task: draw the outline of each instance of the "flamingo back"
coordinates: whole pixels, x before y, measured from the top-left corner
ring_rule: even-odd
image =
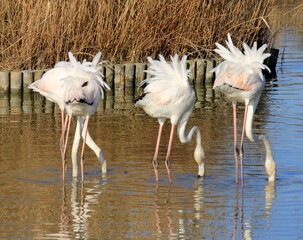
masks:
[[[145,71],[150,74],[151,77],[141,82],[140,86],[147,84],[147,85],[144,89],[144,94],[151,93],[141,100],[148,100],[152,101],[157,104],[163,104],[178,103],[184,101],[184,97],[186,97],[188,92],[191,92],[190,86],[188,82],[188,78],[190,71],[186,69],[186,62],[187,56],[182,57],[181,61],[178,61],[178,55],[176,54],[173,58],[171,55],[171,64],[165,61],[164,57],[162,55],[158,55],[160,60],[154,60],[150,57],[147,58],[150,64],[149,70]]]
[[[257,86],[262,85],[264,81],[264,77],[262,73],[262,69],[267,69],[270,73],[270,69],[262,62],[271,55],[264,52],[268,45],[264,44],[258,49],[256,41],[250,49],[247,44],[243,42],[244,52],[243,54],[233,43],[229,33],[228,34],[228,40],[226,43],[228,49],[217,43],[216,44],[218,48],[214,50],[225,60],[217,66],[210,71],[216,72],[216,79],[213,88],[227,84],[232,87],[247,91],[252,90]]]

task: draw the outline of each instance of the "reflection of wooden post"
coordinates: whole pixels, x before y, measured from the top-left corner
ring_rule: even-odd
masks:
[[[28,92],[24,92],[26,93],[23,93],[23,97],[22,110],[24,114],[29,114],[33,113],[33,93]]]
[[[5,92],[1,92],[0,103],[0,115],[9,115],[9,92],[7,91]]]
[[[41,95],[37,93],[35,93],[34,96],[34,113],[42,113],[43,111],[43,109],[45,98]]]
[[[14,71],[11,71],[10,74],[10,88],[11,92],[21,92],[22,88],[22,72],[18,70]]]
[[[30,92],[31,90],[32,89],[28,89],[28,87],[33,81],[33,73],[32,71],[24,70],[26,71],[22,71],[23,79],[23,92]]]
[[[0,71],[0,92],[4,92],[9,91],[10,84],[9,75],[9,71]]]
[[[45,113],[54,113],[54,103],[50,101],[47,99],[45,101],[45,107],[44,105],[45,111]]]
[[[20,114],[22,113],[22,109],[21,105],[22,101],[22,94],[19,92],[13,91],[10,95],[10,101],[11,113],[16,114]]]

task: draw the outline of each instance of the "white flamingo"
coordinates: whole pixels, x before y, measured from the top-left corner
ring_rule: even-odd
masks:
[[[82,64],[77,61],[71,53],[69,53],[70,62],[60,61],[51,69],[45,73],[41,79],[34,82],[29,87],[49,99],[49,100],[58,104],[61,111],[62,121],[62,130],[60,140],[62,158],[63,174],[63,179],[65,175],[66,165],[66,150],[68,138],[68,133],[64,142],[64,137],[67,123],[68,121],[68,130],[70,125],[71,115],[79,116],[78,118],[74,142],[72,151],[73,173],[73,177],[78,175],[77,153],[81,136],[84,138],[84,142],[95,152],[99,159],[102,168],[102,172],[106,172],[106,161],[102,151],[93,141],[88,131],[82,131],[83,127],[84,117],[90,116],[96,109],[99,103],[101,94],[103,98],[103,92],[102,87],[109,88],[102,79],[102,74],[99,72],[100,66],[97,66],[101,53],[98,53],[94,58],[92,62],[87,62],[85,59]],[[73,114],[73,108],[66,105],[76,105],[77,100],[68,99],[70,95],[76,96],[76,92],[72,92],[72,88],[79,88],[78,84],[82,83],[83,87],[82,88],[81,97],[76,97],[76,99],[80,99],[79,108],[84,111],[80,114],[77,112]],[[92,105],[86,104],[86,98],[90,98],[90,102],[94,96],[95,98]],[[64,109],[66,108],[69,115],[64,120]],[[69,100],[69,104],[65,102]]]
[[[179,140],[183,143],[190,142],[195,132],[196,134],[196,147],[194,153],[194,157],[198,165],[198,176],[204,176],[204,165],[205,157],[201,142],[201,134],[198,127],[193,126],[185,136],[185,129],[190,116],[194,108],[195,100],[195,95],[194,91],[188,82],[189,70],[186,70],[186,62],[187,56],[183,57],[179,63],[177,53],[174,57],[171,57],[171,64],[167,63],[162,55],[159,55],[160,61],[148,57],[149,64],[151,64],[147,73],[151,74],[151,77],[142,81],[140,86],[147,84],[142,95],[140,96],[134,101],[136,106],[142,107],[146,113],[152,117],[157,118],[159,123],[159,129],[154,157],[153,158],[153,164],[157,181],[159,180],[158,173],[158,163],[157,159],[162,129],[167,118],[169,118],[171,122],[171,130],[165,163],[170,181],[171,183],[170,164],[169,160],[170,156],[175,125],[179,122],[178,129]]]
[[[213,88],[220,91],[225,94],[228,99],[232,102],[233,107],[234,129],[234,151],[236,167],[236,182],[238,182],[238,154],[240,154],[241,173],[242,185],[243,187],[243,149],[244,131],[248,139],[253,142],[262,140],[266,149],[265,167],[269,181],[275,181],[276,175],[276,164],[273,158],[270,143],[264,135],[261,135],[257,137],[253,135],[252,126],[254,114],[265,84],[265,80],[261,70],[265,69],[270,70],[267,66],[263,64],[263,61],[270,56],[270,53],[263,53],[267,46],[266,44],[262,45],[258,50],[256,41],[250,49],[247,44],[243,43],[244,53],[242,53],[233,43],[229,33],[226,43],[229,49],[228,49],[217,43],[216,44],[218,48],[214,50],[225,60],[212,70],[216,72],[216,77]],[[236,106],[237,102],[245,102],[245,109],[240,147],[238,150],[237,143]]]

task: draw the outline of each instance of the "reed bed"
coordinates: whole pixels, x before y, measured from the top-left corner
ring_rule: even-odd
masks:
[[[271,41],[272,33],[270,29],[269,15],[275,0],[137,0],[66,0],[58,1],[36,0],[0,0],[0,70],[27,69],[43,69],[51,67],[60,60],[67,60],[67,54],[70,50],[77,56],[89,59],[99,51],[103,53],[103,58],[113,63],[136,62],[145,62],[148,56],[156,57],[160,53],[167,57],[175,53],[188,54],[190,58],[203,57],[212,57],[215,42],[223,42],[226,38],[227,32],[231,33],[236,45],[240,46],[240,42],[244,41],[250,44],[256,40],[262,43]]]

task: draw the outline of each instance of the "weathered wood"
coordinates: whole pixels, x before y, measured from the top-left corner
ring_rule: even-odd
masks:
[[[30,92],[31,90],[32,89],[28,89],[28,86],[32,83],[34,79],[33,76],[33,72],[28,70],[24,70],[23,72],[22,70],[23,86],[23,92]]]
[[[13,92],[21,92],[22,90],[22,72],[18,70],[14,70],[16,71],[11,71],[10,74],[10,91]]]
[[[106,96],[113,96],[115,91],[114,88],[114,72],[113,65],[106,65],[103,70],[104,74],[104,79],[107,84],[110,88],[111,89],[110,91],[106,91]]]
[[[124,66],[121,64],[116,64],[114,67],[115,72],[114,73],[114,80],[115,98],[115,102],[124,102],[124,95],[125,81],[124,74],[125,74],[124,70]]]
[[[4,92],[1,92],[0,103],[0,116],[3,115],[8,115],[9,113],[10,98],[9,93],[8,91]]]
[[[13,114],[21,114],[22,112],[22,94],[19,92],[12,92],[10,95],[10,112]]]
[[[209,83],[213,84],[214,78],[215,78],[215,74],[212,72],[209,71],[212,70],[215,66],[215,61],[213,60],[206,60],[206,68],[205,79],[205,83]]]
[[[196,62],[196,76],[195,87],[202,86],[204,85],[205,79],[206,65],[206,61],[203,59],[198,59]]]
[[[35,81],[41,79],[41,78],[45,72],[47,70],[34,70],[33,73],[34,77],[33,80]]]
[[[0,90],[1,92],[5,92],[10,90],[10,72],[8,71],[0,71]]]
[[[33,94],[30,92],[24,92],[23,94],[22,109],[23,113],[28,114],[34,113],[33,112]]]
[[[134,82],[135,84],[135,65],[133,64],[125,64],[125,98],[126,102],[132,102],[132,101],[134,97],[134,93],[135,87]]]
[[[188,79],[190,84],[193,86],[194,86],[194,82],[196,79],[196,62],[193,60],[187,60],[187,70],[188,68],[190,70],[190,74]]]

